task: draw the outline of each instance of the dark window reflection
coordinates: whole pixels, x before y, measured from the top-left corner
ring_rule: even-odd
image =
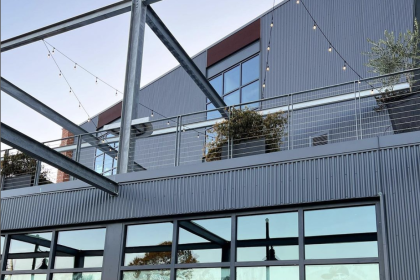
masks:
[[[46,233],[36,233],[15,235],[11,235],[10,245],[9,252],[6,269],[7,271],[26,270],[48,269],[49,253],[51,245],[51,239],[52,235],[51,231]]]
[[[59,232],[55,260],[55,268],[81,268],[102,267],[103,255],[105,240],[106,229],[103,228],[99,229],[82,230],[70,231],[65,231]]]
[[[222,262],[226,262],[230,261],[231,218],[221,218],[219,219],[210,219],[200,220],[180,221],[179,225],[178,262],[179,263],[199,263]]]
[[[311,259],[355,258],[378,257],[378,251],[375,206],[361,206],[359,207],[352,207],[305,211],[305,259]]]
[[[172,223],[158,223],[156,224],[135,225],[127,227],[127,234],[125,254],[125,266],[152,265],[167,264],[171,264],[171,253],[172,241],[173,227]]]
[[[237,261],[254,261],[277,260],[289,260],[298,259],[298,216],[297,212],[285,213],[269,214],[238,217],[237,234]]]
[[[101,280],[101,273],[99,272],[85,272],[81,273],[57,273],[53,274],[53,276],[52,280]]]

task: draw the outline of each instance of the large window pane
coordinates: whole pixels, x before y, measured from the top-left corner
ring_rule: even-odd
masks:
[[[221,75],[209,81],[210,83],[219,95],[223,95],[223,75]]]
[[[230,70],[224,74],[224,94],[228,93],[240,87],[240,67],[238,66],[234,68]]]
[[[378,257],[378,248],[376,240],[371,242],[365,242],[343,243],[319,244],[305,246],[305,255],[306,259],[323,259],[346,258],[357,258]]]
[[[55,260],[55,268],[79,268],[102,267],[103,255],[105,240],[106,229],[103,228],[99,229],[80,230],[72,231],[65,231],[59,232]]]
[[[242,88],[242,98],[241,103],[245,103],[259,100],[260,99],[259,86],[259,81],[257,81],[247,86]],[[249,104],[242,106],[244,107],[253,108],[257,108],[258,106],[259,108],[258,103],[251,103],[253,104]]]
[[[273,266],[267,267],[243,267],[237,268],[237,280],[265,280],[269,279],[278,280],[299,280],[299,266]]]
[[[179,224],[178,263],[196,263],[225,262],[230,261],[231,219],[229,218],[221,218],[219,219],[191,220],[192,221],[180,221]]]
[[[236,91],[231,93],[225,96],[224,95],[224,100],[226,104],[226,105],[230,106],[235,105],[240,103],[240,94],[239,90]]]
[[[47,279],[47,275],[45,274],[17,274],[13,275],[6,275],[4,276],[4,280],[45,280]]]
[[[369,232],[377,232],[375,206],[361,206],[359,207],[351,207],[330,209],[307,211],[305,211],[305,236],[318,236],[322,235],[345,234]]]
[[[101,280],[101,273],[99,272],[84,272],[82,273],[57,273],[53,274],[53,280]]]
[[[297,212],[285,213],[269,214],[238,217],[237,246],[237,261],[254,261],[277,260],[293,260],[298,259],[299,255],[298,248],[298,216]]]
[[[127,227],[127,236],[125,253],[125,266],[144,265],[148,265],[171,264],[171,251],[173,227],[172,223],[158,223],[156,224],[135,225]]]
[[[161,280],[169,280],[170,278],[170,270],[145,270],[141,271],[127,271],[123,272],[123,280],[152,280],[156,279]]]
[[[350,280],[354,279],[361,280],[380,280],[379,271],[379,264],[349,264],[347,265],[311,265],[305,267],[306,271],[306,280],[310,280],[329,279],[334,280],[338,279],[343,280]]]
[[[242,64],[242,85],[244,85],[250,82],[259,78],[260,65],[259,64],[259,55],[247,61]]]
[[[6,270],[11,271],[22,270],[48,269],[48,258],[51,245],[51,239],[52,235],[51,231],[46,233],[35,233],[27,234],[11,235],[10,238],[11,238]],[[23,258],[18,254],[25,253],[25,257]]]
[[[378,257],[378,251],[376,229],[376,219],[375,206],[363,206],[359,207],[351,207],[330,209],[305,211],[305,258],[309,259],[357,258]]]
[[[230,278],[230,269],[228,268],[198,268],[194,269],[178,269],[176,272],[176,280],[229,280]]]

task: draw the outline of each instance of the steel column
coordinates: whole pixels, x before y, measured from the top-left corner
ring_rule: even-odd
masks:
[[[115,182],[103,176],[75,161],[48,147],[17,131],[2,122],[1,124],[2,131],[1,136],[1,141],[6,144],[11,146],[23,152],[28,155],[59,169],[93,186],[113,195],[118,195],[118,184]]]
[[[118,173],[125,173],[129,172],[129,166],[133,167],[135,140],[131,130],[131,123],[133,119],[137,117],[137,105],[140,88],[140,84],[143,52],[146,14],[147,6],[144,5],[141,0],[134,0],[132,1],[130,30],[125,78],[124,95],[122,103],[121,122],[119,148],[118,166],[117,167]],[[130,148],[134,149],[130,158]]]
[[[124,234],[124,225],[120,223],[115,224],[111,224],[107,225],[106,232],[105,246],[106,250],[104,250],[102,272],[102,280],[112,280],[119,279],[119,268],[123,258],[124,258],[123,249],[125,245],[124,242],[125,237]]]
[[[41,170],[41,161],[39,160],[37,160],[36,165],[35,173],[34,182],[34,186],[35,186],[39,185],[39,181]]]
[[[218,93],[217,93],[197,66],[182,47],[176,39],[166,27],[165,25],[149,5],[147,8],[147,23],[152,30],[162,42],[174,56],[192,79],[203,92],[216,108],[219,108],[219,111],[225,119],[228,117],[228,113],[226,110],[227,105],[225,103]]]

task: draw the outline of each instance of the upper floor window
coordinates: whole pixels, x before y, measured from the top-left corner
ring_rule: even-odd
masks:
[[[96,148],[94,164],[94,169],[96,172],[101,174],[105,176],[114,175],[116,174],[117,164],[117,158],[114,158],[104,152],[103,150]],[[105,140],[109,138],[115,137],[115,135],[107,133],[107,134],[103,136],[103,141],[111,148],[109,149],[114,149],[118,151],[119,146],[119,142],[111,143],[106,143],[109,141]]]
[[[216,91],[223,99],[228,106],[260,100],[260,87],[259,83],[260,73],[260,59],[259,54],[253,57],[244,61],[221,73],[210,80],[210,83]],[[207,119],[212,119],[221,117],[218,111],[207,112]],[[207,98],[207,111],[215,108]],[[249,108],[257,108],[259,103],[254,103],[246,105]]]

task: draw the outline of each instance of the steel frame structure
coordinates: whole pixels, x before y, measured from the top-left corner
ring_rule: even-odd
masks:
[[[226,109],[226,104],[213,88],[189,56],[153,10],[149,5],[161,0],[125,0],[42,28],[2,41],[1,44],[1,52],[3,52],[81,27],[130,11],[132,12],[128,49],[124,94],[121,119],[120,148],[118,166],[118,173],[127,173],[129,166],[134,166],[131,158],[130,160],[130,148],[134,148],[133,137],[131,131],[131,121],[136,115],[137,110],[135,102],[138,97],[140,85],[143,47],[144,41],[144,25],[147,17],[147,23],[158,37],[179,62],[193,80],[214,105],[218,108],[223,117],[228,117],[228,113]],[[65,121],[66,125],[76,131],[72,122],[68,123],[67,120],[57,113],[44,105],[43,109],[49,113],[44,115],[42,109],[38,108],[36,104],[40,102],[33,98],[26,104],[51,120],[58,119]],[[80,132],[75,134],[85,133],[85,131]],[[116,153],[111,148],[111,153]]]
[[[1,123],[1,141],[14,147],[30,156],[59,169],[87,183],[112,195],[118,195],[118,185],[117,183],[73,160],[36,141],[29,137],[17,131],[5,124]]]

